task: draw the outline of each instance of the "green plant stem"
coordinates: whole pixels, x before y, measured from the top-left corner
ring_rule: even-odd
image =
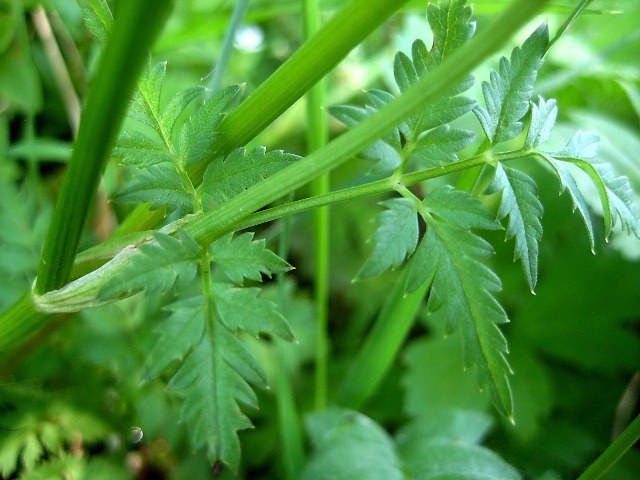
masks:
[[[304,455],[301,422],[295,399],[287,356],[288,343],[281,339],[275,338],[279,367],[276,373],[276,380],[277,386],[276,397],[279,427],[282,449],[281,456],[286,480],[293,480],[297,479],[304,464]],[[291,230],[291,217],[283,219],[283,229],[279,237],[278,253],[281,258],[287,259],[289,254]],[[288,302],[285,273],[279,273],[277,279],[280,309],[285,313]]]
[[[233,49],[233,44],[236,33],[243,21],[245,15],[249,7],[249,0],[237,0],[230,21],[229,25],[226,30],[219,56],[209,82],[208,87],[210,90],[209,95],[219,90],[223,84],[224,77],[227,71],[229,62]]]
[[[326,407],[327,401],[327,379],[329,346],[328,333],[329,264],[330,250],[330,219],[328,207],[321,207],[313,211],[313,217],[315,248],[314,297],[316,310],[315,409],[322,409]],[[328,128],[324,108],[326,93],[325,79],[322,79],[306,93],[307,107],[307,151],[312,152],[321,148],[327,143],[328,135]],[[306,41],[319,30],[320,22],[319,0],[303,0],[303,30]],[[314,196],[325,194],[330,191],[330,175],[326,173],[312,181],[311,189]]]
[[[113,31],[102,55],[82,116],[81,126],[48,233],[37,278],[36,291],[43,293],[60,288],[68,281],[80,238],[108,156],[125,113],[130,97],[151,45],[163,26],[171,10],[172,2],[168,0],[141,0],[136,2],[120,2]]]
[[[577,480],[596,480],[602,477],[624,454],[628,450],[640,439],[640,414],[629,425],[614,441],[587,469]]]
[[[431,283],[431,278],[412,293],[405,295],[405,285],[409,269],[405,266],[385,301],[383,308],[372,329],[348,370],[342,382],[337,398],[337,403],[342,406],[357,410],[375,391],[388,372],[407,336],[413,324],[420,306]]]
[[[200,243],[209,244],[226,232],[229,226],[238,222],[251,213],[337,167],[352,157],[399,124],[406,118],[432,103],[454,83],[461,80],[490,55],[497,51],[511,35],[543,7],[546,1],[517,0],[496,19],[466,45],[457,51],[430,74],[417,81],[414,85],[373,115],[368,117],[355,127],[323,147],[291,166],[280,171],[190,223],[185,229]]]

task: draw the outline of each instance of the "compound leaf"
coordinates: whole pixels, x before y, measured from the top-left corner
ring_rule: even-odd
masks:
[[[118,202],[147,202],[151,203],[151,208],[156,209],[166,205],[169,210],[193,210],[194,199],[192,194],[186,190],[181,180],[176,171],[172,168],[166,168],[158,166],[150,166],[148,169],[136,176],[135,181],[123,188],[114,198]]]
[[[113,157],[121,159],[122,164],[143,168],[165,162],[172,162],[173,158],[166,146],[158,140],[150,137],[138,131],[125,131],[119,137],[116,145],[112,153]]]
[[[488,388],[497,409],[506,416],[511,417],[513,408],[508,378],[510,369],[506,359],[507,343],[497,325],[508,321],[505,313],[493,294],[501,289],[500,279],[481,261],[493,253],[491,245],[472,232],[468,228],[496,228],[496,224],[490,218],[479,202],[467,194],[453,190],[449,187],[442,187],[433,191],[422,203],[428,213],[425,217],[427,232],[419,248],[424,254],[418,258],[419,252],[414,257],[412,267],[422,271],[435,272],[429,302],[430,309],[439,318],[444,317],[447,333],[460,329],[462,334],[463,358],[465,367],[477,365],[480,386]]]
[[[178,280],[182,284],[187,284],[194,279],[196,272],[196,263],[202,254],[200,248],[193,238],[183,231],[179,229],[177,238],[158,232],[154,234],[155,242],[143,244],[138,247],[139,253],[132,255],[129,262],[123,270],[115,275],[99,292],[98,298],[103,300],[132,294],[144,289],[149,293],[161,293],[169,291]]]
[[[365,264],[356,275],[356,279],[363,280],[374,277],[389,268],[396,268],[409,256],[413,253],[417,244],[419,232],[416,207],[412,200],[405,198],[396,198],[379,203],[386,208],[379,216],[379,225],[371,239],[374,243],[374,250]]]
[[[490,192],[503,192],[498,213],[499,220],[508,217],[506,233],[507,240],[515,237],[515,259],[520,259],[524,270],[525,277],[532,292],[537,282],[538,266],[539,242],[542,236],[542,230],[541,217],[544,209],[537,196],[535,182],[526,174],[518,170],[498,164],[493,181],[488,190]]]
[[[245,278],[250,280],[261,281],[263,274],[269,276],[273,274],[289,271],[292,267],[285,261],[270,250],[266,248],[264,239],[253,241],[253,232],[247,232],[235,237],[230,234],[214,242],[210,247],[212,259],[231,281],[236,284],[242,285]]]
[[[605,227],[605,237],[609,237],[613,228],[619,221],[623,230],[640,238],[640,213],[637,206],[634,202],[634,196],[628,178],[624,176],[618,177],[609,164],[593,164],[592,159],[597,155],[598,137],[592,133],[578,131],[572,138],[565,147],[555,152],[541,154],[544,158],[551,162],[563,161],[575,164],[591,178],[599,194],[602,205]],[[581,208],[579,213],[584,217]]]
[[[186,392],[180,418],[188,425],[192,442],[196,447],[205,446],[210,461],[222,461],[236,471],[240,461],[240,447],[237,431],[251,427],[251,423],[239,408],[239,403],[255,408],[257,404],[257,398],[249,383],[262,387],[266,386],[266,376],[258,361],[237,336],[241,330],[255,336],[262,332],[293,339],[291,331],[283,317],[276,311],[275,304],[257,297],[258,289],[238,288],[222,283],[214,283],[205,297],[199,296],[171,307],[181,312],[169,318],[174,327],[173,331],[181,333],[179,339],[182,352],[186,357],[169,383],[169,389]],[[183,334],[186,320],[196,333]],[[174,360],[176,356],[164,356],[164,365]],[[163,347],[163,336],[153,352]],[[157,368],[151,366],[148,370],[157,374]]]
[[[509,61],[504,57],[500,59],[498,70],[490,73],[490,82],[483,82],[482,87],[486,105],[486,109],[478,106],[474,110],[491,145],[509,140],[520,134],[524,127],[521,120],[527,112],[534,83],[545,52],[549,37],[547,25],[542,23],[524,43],[521,47],[514,48]]]
[[[299,157],[282,151],[273,151],[266,153],[265,147],[257,147],[248,153],[242,148],[235,150],[225,160],[219,159],[211,163],[205,172],[201,188],[215,200],[218,204],[222,203],[261,181],[276,172],[289,165]]]

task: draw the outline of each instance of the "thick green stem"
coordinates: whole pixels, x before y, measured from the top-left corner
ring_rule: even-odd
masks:
[[[142,0],[135,2],[120,2],[112,34],[103,53],[82,115],[81,126],[48,233],[39,270],[36,288],[40,294],[62,287],[68,280],[82,232],[105,165],[125,112],[139,73],[146,59],[151,45],[163,26],[171,10],[172,0]]]
[[[577,480],[596,480],[602,477],[640,438],[640,414],[616,439],[587,469]]]

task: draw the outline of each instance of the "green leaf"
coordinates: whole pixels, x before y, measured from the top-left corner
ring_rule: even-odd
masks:
[[[578,131],[562,150],[542,154],[548,161],[561,160],[575,164],[580,168],[590,177],[599,193],[603,211],[605,227],[605,235],[607,239],[618,220],[623,230],[640,238],[640,212],[634,199],[634,195],[627,176],[617,177],[609,164],[595,164],[590,161],[597,154],[598,142],[598,137],[594,134]]]
[[[78,0],[78,4],[85,19],[86,25],[90,32],[96,36],[103,45],[106,41],[112,28],[114,19],[108,4],[106,0]]]
[[[240,329],[256,337],[261,332],[270,332],[284,339],[293,340],[293,335],[286,321],[278,311],[275,303],[257,296],[261,289],[256,288],[238,288],[225,283],[215,283],[212,288],[217,312],[221,321],[229,331],[236,332]]]
[[[542,23],[524,43],[521,48],[516,46],[513,50],[509,61],[504,57],[500,59],[498,71],[492,71],[490,75],[490,82],[483,82],[482,87],[487,109],[479,106],[474,109],[485,133],[492,145],[512,139],[521,133],[524,127],[521,120],[527,112],[534,83],[545,52],[549,37],[547,25]]]
[[[201,105],[191,116],[186,124],[182,127],[179,143],[181,155],[184,165],[188,166],[199,162],[207,158],[211,155],[211,147],[221,135],[212,131],[220,122],[224,117],[224,111],[238,94],[241,88],[239,85],[233,85],[216,92]]]
[[[525,142],[524,148],[532,148],[544,143],[549,139],[557,117],[558,110],[554,98],[546,101],[541,97],[539,97],[539,104],[531,103],[531,118],[529,128]]]
[[[415,142],[412,156],[419,164],[421,168],[431,168],[441,166],[458,160],[457,152],[463,149],[472,143],[475,138],[474,132],[466,130],[457,129],[453,129],[448,125],[442,125],[427,132]]]
[[[224,339],[208,334],[199,342],[178,370],[169,384],[170,389],[176,391],[185,390],[185,397],[180,413],[181,420],[187,425],[190,438],[194,447],[206,447],[207,456],[212,463],[219,460],[230,466],[235,472],[238,468],[240,459],[240,445],[236,431],[252,427],[250,420],[241,412],[236,399],[240,398],[246,404],[256,407],[256,397],[250,387],[231,367],[222,357],[222,353],[225,349]]]
[[[135,94],[128,113],[129,116],[151,127],[155,130],[162,136],[160,129],[160,99],[162,91],[162,86],[166,70],[167,61],[158,63],[154,66],[149,65],[139,80],[138,85],[138,89]]]
[[[371,238],[374,243],[374,251],[355,277],[359,280],[364,280],[374,277],[389,268],[396,268],[408,257],[412,254],[416,247],[419,233],[417,213],[415,205],[412,200],[404,198],[396,198],[379,203],[386,208],[379,216],[379,225]]]
[[[564,163],[553,158],[547,155],[543,155],[543,158],[548,161],[559,178],[561,186],[561,192],[568,191],[572,201],[574,211],[577,209],[587,230],[591,251],[595,253],[595,245],[594,232],[590,214],[585,200],[571,172]]]
[[[271,274],[287,272],[292,268],[288,263],[266,248],[266,243],[264,239],[253,241],[253,232],[247,232],[233,238],[233,234],[229,234],[214,242],[210,247],[212,259],[231,281],[236,284],[242,285],[245,278],[256,281],[261,281],[263,273],[271,278]]]
[[[531,290],[533,292],[537,283],[538,267],[539,242],[542,236],[542,225],[540,220],[544,209],[537,196],[535,182],[526,174],[518,170],[498,164],[493,181],[488,190],[489,193],[502,192],[502,196],[498,213],[498,218],[503,219],[508,216],[508,223],[506,231],[507,240],[515,237],[515,259],[520,259],[523,267],[526,279]]]
[[[182,361],[189,353],[203,335],[204,325],[201,314],[203,306],[202,297],[193,297],[188,299],[175,302],[164,308],[172,313],[165,321],[161,322],[155,332],[161,336],[148,355],[145,362],[145,368],[142,375],[144,381],[152,380],[158,376],[174,361]]]
[[[125,131],[119,137],[112,153],[112,157],[120,158],[123,165],[128,165],[143,168],[165,162],[173,162],[173,158],[166,146],[157,139],[153,139],[143,133],[136,131]]]
[[[185,232],[179,229],[177,238],[158,232],[154,234],[155,242],[143,244],[138,247],[140,253],[132,256],[128,265],[108,282],[100,291],[98,297],[100,299],[106,299],[129,295],[144,289],[150,294],[167,292],[178,282],[182,285],[187,284],[194,279],[196,272],[196,263],[201,255],[200,246]]]
[[[424,445],[412,445],[400,454],[407,467],[407,471],[415,478],[422,480],[440,479],[473,480],[493,479],[510,480],[518,480],[522,478],[519,472],[496,454],[485,448],[475,445],[447,443],[435,443]]]
[[[185,189],[181,179],[172,167],[166,168],[158,166],[150,166],[148,169],[136,176],[135,181],[123,188],[119,193],[114,196],[114,200],[127,203],[147,202],[151,203],[151,209],[157,209],[167,205],[168,210],[191,211],[194,205],[194,198],[192,194]]]
[[[400,480],[405,478],[391,438],[382,428],[369,418],[358,412],[342,409],[332,408],[312,413],[307,419],[307,428],[315,450],[313,457],[307,464],[301,476],[303,480]]]
[[[501,289],[500,279],[480,260],[491,255],[493,250],[487,242],[471,232],[469,228],[487,228],[490,224],[487,213],[479,203],[468,195],[444,186],[435,190],[424,199],[423,205],[429,214],[425,216],[427,231],[419,250],[424,250],[425,254],[413,260],[414,268],[435,273],[428,305],[436,318],[442,318],[446,325],[446,332],[450,333],[460,328],[462,334],[463,360],[465,367],[477,365],[480,386],[488,388],[496,408],[505,416],[511,417],[513,409],[508,377],[510,370],[506,360],[507,344],[497,325],[508,321],[505,313],[493,294]],[[468,205],[462,211],[459,207],[463,201]],[[449,204],[455,205],[453,209],[448,208]]]
[[[170,138],[175,126],[177,119],[187,106],[195,99],[206,91],[205,86],[193,86],[179,92],[174,96],[170,100],[164,108],[160,122],[162,131]]]
[[[227,284],[212,284],[207,294],[208,301],[202,295],[173,305],[179,311],[168,319],[176,329],[165,333],[152,352],[166,346],[164,336],[177,331],[182,355],[186,357],[169,383],[169,388],[175,391],[185,391],[185,397],[181,412],[181,419],[187,424],[193,446],[206,446],[208,459],[212,462],[220,460],[237,472],[240,460],[240,447],[237,431],[251,427],[251,422],[240,410],[238,403],[257,408],[257,397],[248,382],[261,387],[266,386],[266,376],[260,364],[237,335],[241,330],[255,336],[263,332],[291,339],[292,334],[283,317],[276,311],[274,303],[256,297],[258,289],[235,288]],[[175,355],[159,353],[164,365],[171,363]],[[195,332],[204,332],[200,336],[186,331],[186,321]],[[150,366],[146,369],[155,375],[158,368]]]
[[[482,412],[449,407],[449,405],[442,409],[424,409],[419,416],[409,423],[403,426],[396,434],[396,439],[401,451],[405,451],[413,445],[417,445],[421,443],[438,441],[452,443],[479,444],[488,434],[494,421],[491,415]]]
[[[449,187],[442,187],[436,189],[429,194],[428,207],[431,215],[439,221],[447,223],[456,229],[467,230],[471,228],[494,229],[498,228],[498,224],[489,212],[483,208],[476,202],[472,201],[467,194]],[[405,288],[407,293],[411,293],[421,285],[434,274],[433,270],[426,268],[429,264],[430,251],[428,242],[422,241],[417,250],[410,268]]]
[[[472,37],[475,31],[475,22],[471,21],[472,13],[472,8],[466,5],[466,0],[440,0],[437,4],[433,3],[428,4],[427,9],[427,18],[433,33],[433,46],[430,53],[435,63],[439,64],[447,57]]]
[[[242,148],[235,150],[224,160],[218,159],[210,164],[205,172],[201,187],[203,191],[210,195],[217,203],[221,204],[278,171],[289,165],[300,157],[280,151],[273,151],[266,153],[265,147],[257,147],[248,153]]]

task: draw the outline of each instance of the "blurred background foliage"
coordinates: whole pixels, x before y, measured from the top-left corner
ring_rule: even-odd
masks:
[[[362,410],[396,436],[399,445],[428,428],[433,418],[461,418],[470,423],[465,434],[490,447],[528,478],[575,478],[638,412],[640,387],[640,246],[620,234],[607,244],[601,234],[593,257],[578,217],[571,214],[571,203],[548,172],[525,161],[518,166],[534,171],[545,208],[539,285],[533,297],[500,232],[489,236],[497,251],[491,262],[505,285],[500,297],[513,322],[503,328],[510,344],[515,404],[515,426],[495,417],[486,396],[478,391],[474,373],[463,372],[457,335],[444,338],[442,329],[423,312],[402,354],[376,396]],[[155,339],[153,331],[164,304],[142,304],[136,298],[57,320],[11,359],[12,370],[0,386],[0,477],[34,479],[63,478],[210,478],[211,471],[202,452],[192,452],[184,427],[174,422],[178,405],[159,380],[140,388],[141,366]],[[32,283],[53,204],[73,140],[79,107],[85,96],[99,50],[74,0],[0,0],[0,310],[9,307]],[[577,128],[598,132],[601,139],[601,158],[630,179],[640,193],[640,3],[634,0],[596,1],[549,53],[538,77],[535,94],[558,99],[560,128],[555,132],[559,142]],[[332,349],[330,374],[337,384],[381,307],[395,273],[389,273],[363,283],[350,283],[368,252],[366,240],[373,230],[378,197],[333,206],[330,319]],[[168,60],[164,92],[167,97],[182,88],[205,82],[214,68],[234,2],[223,0],[180,0],[152,54],[154,61]],[[393,89],[392,60],[396,50],[408,51],[415,37],[430,42],[422,1],[413,1],[348,56],[328,78],[328,104],[362,102],[362,91],[371,88]],[[243,83],[246,96],[300,45],[300,2],[289,0],[254,0],[238,36],[225,83]],[[309,214],[293,218],[292,265],[285,313],[301,343],[286,347],[301,411],[311,411],[314,325],[310,299],[314,265]],[[274,391],[260,392],[260,411],[250,412],[256,429],[242,433],[244,478],[279,478],[278,439]],[[127,212],[106,202],[126,177],[115,163],[109,166],[84,243],[86,247],[106,238]],[[305,155],[303,100],[256,138],[253,143]],[[360,182],[368,168],[365,160],[355,159],[332,174],[332,185],[339,188]],[[631,450],[606,478],[634,479],[640,470],[640,452]],[[570,11],[573,2],[557,0],[537,22],[548,20],[553,33]],[[508,2],[487,0],[473,2],[479,29]],[[274,343],[254,347],[271,377],[278,363]],[[277,223],[259,230],[263,237],[273,238],[281,229]],[[321,6],[328,17],[343,1],[327,0]],[[480,131],[474,116],[461,118],[464,128]],[[144,431],[143,441],[135,443],[130,430],[137,425]],[[477,70],[477,80],[485,79],[495,62]],[[332,135],[338,135],[343,127],[331,120]]]

